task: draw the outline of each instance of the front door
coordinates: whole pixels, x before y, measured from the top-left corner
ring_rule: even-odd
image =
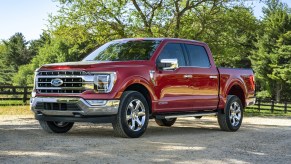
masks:
[[[159,112],[182,111],[189,110],[193,110],[193,102],[191,101],[192,97],[192,92],[189,88],[191,81],[188,76],[191,72],[191,68],[185,66],[187,65],[186,62],[185,52],[182,44],[176,43],[167,43],[159,55],[157,62],[161,61],[161,59],[178,59],[178,68],[174,70],[161,70],[157,71],[155,91],[160,100],[156,104],[156,110]]]

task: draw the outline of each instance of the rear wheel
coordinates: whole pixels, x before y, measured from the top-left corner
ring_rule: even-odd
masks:
[[[236,131],[240,128],[243,118],[243,107],[241,101],[238,97],[234,95],[231,95],[227,97],[227,102],[224,111],[219,110],[218,113],[218,122],[220,126],[221,129],[225,131]]]
[[[160,126],[168,126],[168,127],[172,126],[175,122],[177,118],[163,119],[159,119],[155,118],[155,122]]]
[[[201,119],[203,117],[201,116],[195,116],[195,119]]]
[[[126,91],[122,95],[118,113],[115,119],[112,124],[114,129],[114,131],[117,136],[126,137],[136,138],[141,136],[142,135],[143,135],[146,130],[148,124],[149,116],[149,107],[147,102],[143,95],[141,93],[134,91]]]
[[[67,132],[73,127],[74,123],[72,122],[61,122],[45,121],[39,121],[40,125],[42,128],[44,130],[49,133],[65,133]]]

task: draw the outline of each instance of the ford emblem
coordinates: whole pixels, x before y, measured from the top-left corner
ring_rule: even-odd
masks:
[[[56,87],[61,86],[63,84],[63,80],[59,79],[53,79],[52,81],[51,79],[51,84]]]

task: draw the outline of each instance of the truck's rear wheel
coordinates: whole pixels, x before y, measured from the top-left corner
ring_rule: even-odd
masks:
[[[165,119],[159,119],[155,118],[155,122],[160,126],[168,126],[168,127],[172,126],[175,122],[177,118]]]
[[[243,118],[243,106],[240,99],[237,96],[233,95],[229,95],[227,98],[227,102],[224,111],[219,110],[218,113],[218,122],[220,126],[221,129],[225,131],[236,131],[240,128]]]
[[[49,133],[65,133],[67,132],[73,127],[74,123],[72,122],[61,122],[45,121],[40,121],[42,120],[39,121],[41,128],[42,126],[42,129]]]
[[[112,124],[114,129],[114,131],[117,136],[126,137],[136,138],[139,137],[144,134],[148,125],[149,115],[149,107],[147,102],[143,95],[141,93],[134,91],[126,91],[122,95],[118,113],[115,119]]]

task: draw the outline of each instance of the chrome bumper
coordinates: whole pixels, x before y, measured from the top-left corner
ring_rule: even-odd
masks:
[[[253,97],[246,99],[246,106],[254,105],[256,102],[256,97]]]
[[[60,97],[34,97],[36,98],[31,98],[30,105],[31,103],[31,110],[37,115],[59,116],[71,116],[75,117],[92,116],[100,116],[113,115],[117,114],[120,100],[108,100],[102,105],[91,105],[85,100],[81,98]],[[78,106],[79,110],[57,110],[51,109],[49,110],[37,107],[38,102],[39,103],[55,103],[70,104],[74,104]]]

